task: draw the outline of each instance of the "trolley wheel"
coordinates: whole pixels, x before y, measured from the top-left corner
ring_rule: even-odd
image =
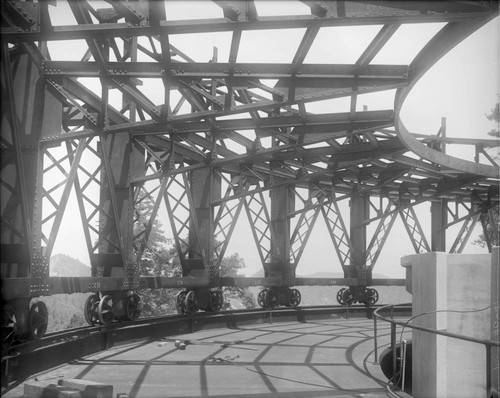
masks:
[[[377,303],[379,299],[379,294],[377,290],[372,288],[368,288],[366,289],[367,297],[367,302],[369,305],[373,305]]]
[[[265,306],[265,297],[267,292],[269,292],[269,289],[266,288],[266,289],[261,290],[258,295],[257,301],[260,307],[264,308]]]
[[[40,301],[33,304],[30,309],[28,313],[27,325],[28,331],[28,335],[29,339],[40,340],[45,334],[47,329],[48,323],[48,312],[47,307],[44,302]]]
[[[112,323],[114,316],[114,310],[113,299],[110,295],[106,295],[99,301],[97,312],[99,321],[102,325],[106,325]]]
[[[292,307],[298,307],[301,301],[301,294],[299,290],[294,288],[288,290],[288,305]]]
[[[99,322],[99,321],[97,313],[97,309],[100,300],[98,294],[93,294],[87,298],[84,307],[84,316],[87,323],[91,326],[93,326]]]
[[[355,299],[353,294],[351,290],[348,288],[343,292],[342,297],[342,299],[345,305],[349,306],[355,303]]]
[[[198,311],[198,299],[197,295],[195,291],[192,290],[188,292],[187,293],[184,300],[184,304],[185,312],[189,314],[194,313]]]
[[[130,321],[134,321],[139,318],[142,308],[142,304],[140,296],[136,293],[131,293],[133,294],[128,295],[126,299],[125,308],[125,315],[126,319]]]
[[[185,311],[184,301],[188,292],[187,290],[181,290],[176,296],[176,308],[177,312],[181,314],[186,312]]]
[[[341,305],[345,305],[345,303],[343,299],[343,295],[346,290],[346,288],[341,288],[338,292],[336,296],[337,302]]]
[[[209,292],[209,311],[216,312],[220,311],[222,308],[224,302],[224,298],[221,290],[215,290]]]

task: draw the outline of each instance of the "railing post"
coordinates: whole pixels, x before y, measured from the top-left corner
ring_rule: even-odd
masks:
[[[401,390],[404,391],[405,387],[405,375],[407,347],[407,341],[403,339],[402,343],[402,347],[400,347],[400,351],[402,359],[401,366],[402,377]]]
[[[486,397],[489,398],[490,396],[492,386],[491,363],[491,347],[489,344],[485,344],[486,352]]]
[[[375,359],[374,360],[374,364],[378,364],[378,351],[377,332],[377,319],[376,315],[373,316],[374,324],[374,355]]]
[[[397,365],[396,344],[396,324],[393,322],[391,322],[391,344],[393,359],[393,380],[395,383],[396,379],[396,369]]]

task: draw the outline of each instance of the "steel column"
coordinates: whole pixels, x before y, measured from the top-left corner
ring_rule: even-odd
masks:
[[[359,282],[368,282],[371,278],[371,270],[368,270],[366,264],[366,256],[367,234],[365,220],[369,219],[369,209],[370,205],[369,200],[369,195],[365,193],[359,193],[355,188],[351,194],[350,207],[350,240],[352,248],[350,255],[350,263],[345,274],[345,278],[357,278]]]
[[[271,218],[271,228],[274,232],[271,236],[271,255],[270,262],[264,265],[266,276],[281,276],[291,283],[295,277],[295,270],[291,268],[290,259],[290,221],[286,214],[295,210],[295,196],[292,190],[283,185],[270,190],[271,208],[270,216]],[[273,182],[273,172],[281,167],[278,165],[271,165],[271,186]]]
[[[431,202],[431,252],[439,251],[446,252],[446,230],[444,227],[448,222],[447,199],[440,199],[439,201],[435,201]]]
[[[212,261],[214,258],[214,244],[213,240],[214,232],[214,216],[211,201],[221,199],[221,180],[219,175],[213,172],[209,167],[205,169],[192,171],[190,174],[190,188],[192,199],[190,213],[195,216],[191,218],[191,224],[189,235],[189,262],[190,274],[194,276],[205,276],[205,271],[212,271]],[[200,249],[201,253],[200,257],[196,248]],[[209,276],[215,277],[214,274]]]

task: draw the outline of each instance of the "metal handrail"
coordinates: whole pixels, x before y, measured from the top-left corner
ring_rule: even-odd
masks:
[[[486,396],[489,397],[491,386],[491,347],[500,347],[500,341],[481,339],[456,333],[428,328],[408,323],[412,318],[405,322],[398,321],[393,318],[394,307],[412,306],[410,302],[404,304],[392,304],[381,307],[377,309],[373,312],[374,328],[374,347],[375,363],[378,363],[377,325],[377,318],[383,321],[391,324],[391,346],[393,358],[393,378],[396,373],[397,356],[396,358],[396,326],[407,327],[425,332],[475,343],[484,345],[486,349]],[[391,318],[386,318],[378,313],[387,309],[391,309]],[[447,312],[447,310],[443,310],[443,312]]]

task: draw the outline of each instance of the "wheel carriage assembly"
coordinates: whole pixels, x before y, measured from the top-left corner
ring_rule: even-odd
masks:
[[[266,288],[260,291],[258,295],[257,301],[259,306],[265,309],[272,309],[278,306],[294,307],[298,307],[301,302],[301,294],[299,290],[295,288],[281,287],[273,287],[269,288]]]
[[[359,303],[371,306],[371,305],[375,305],[378,301],[379,297],[378,290],[371,288],[354,288],[351,287],[347,288],[341,288],[338,292],[336,296],[337,302],[341,305],[345,305],[349,306],[353,304]]]
[[[185,314],[191,314],[196,312],[199,310],[203,310],[209,312],[219,312],[222,308],[224,303],[223,292],[219,289],[200,289],[194,290],[186,289],[179,292],[176,297],[176,308],[178,313]]]
[[[121,294],[114,294],[96,293],[89,296],[85,302],[84,311],[84,316],[87,323],[92,326],[97,325],[106,325],[111,323],[116,320],[121,321],[134,321],[139,318],[142,306],[140,295],[132,291],[128,291]]]

